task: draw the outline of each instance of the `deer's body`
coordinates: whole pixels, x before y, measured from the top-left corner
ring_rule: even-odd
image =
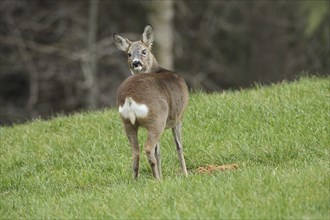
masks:
[[[139,126],[146,128],[148,133],[145,149],[154,177],[158,179],[161,178],[161,171],[160,148],[159,140],[165,128],[172,128],[177,150],[183,173],[187,176],[187,171],[185,163],[181,141],[181,122],[183,114],[187,106],[189,96],[187,86],[183,78],[173,72],[160,67],[150,51],[153,40],[153,34],[151,26],[147,26],[142,36],[142,40],[132,43],[125,38],[119,35],[114,35],[116,44],[119,49],[126,51],[129,55],[129,66],[133,76],[128,77],[120,86],[117,93],[117,103],[119,108],[119,112],[123,121],[126,134],[132,146],[133,164],[134,177],[137,178],[139,169],[139,156],[140,150],[138,142],[137,134]]]
[[[188,97],[187,87],[184,81],[181,77],[170,71],[161,68],[158,72],[141,74],[130,76],[119,86],[117,99],[120,110],[119,110],[124,120],[129,120],[129,115],[122,114],[125,110],[129,111],[129,102],[133,101],[138,104],[147,106],[142,109],[137,107],[132,109],[134,112],[134,119],[129,121],[133,124],[140,125],[147,128],[149,124],[153,124],[155,122],[155,118],[159,118],[163,117],[166,118],[165,128],[172,128],[180,121],[183,113],[187,105]]]

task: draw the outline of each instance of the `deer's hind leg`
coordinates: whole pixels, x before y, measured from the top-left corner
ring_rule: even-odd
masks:
[[[160,154],[157,155],[156,153],[156,148],[162,133],[162,131],[151,129],[153,130],[148,130],[148,135],[145,147],[145,152],[147,156],[149,164],[150,164],[152,171],[153,175],[156,179],[160,179],[160,175],[158,165],[160,161],[161,160],[157,160],[160,156]]]
[[[136,179],[138,178],[139,168],[140,150],[140,148],[138,142],[138,136],[137,138],[138,132],[138,127],[133,125],[128,121],[129,122],[124,122],[125,131],[129,141],[132,147],[132,157],[133,169],[133,173],[134,179]]]
[[[174,139],[176,146],[177,151],[180,163],[182,171],[186,177],[188,174],[184,157],[183,152],[183,147],[181,141],[181,128],[182,124],[180,120],[180,122],[172,128],[172,131]]]
[[[145,152],[152,170],[153,175],[156,179],[160,179],[162,175],[161,174],[161,169],[160,148],[160,144],[159,144],[161,136],[165,128],[166,120],[165,116],[162,118],[158,118],[158,120],[154,121],[146,126],[147,132],[147,140],[145,146]]]

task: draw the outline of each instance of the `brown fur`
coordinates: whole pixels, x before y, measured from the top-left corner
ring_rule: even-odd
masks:
[[[157,73],[149,73],[134,75],[127,78],[119,87],[117,93],[117,102],[118,106],[122,106],[124,104],[126,97],[131,97],[138,103],[145,104],[149,107],[150,111],[147,118],[137,120],[138,125],[148,128],[148,126],[154,124],[154,118],[158,116],[161,112],[166,118],[166,128],[172,128],[181,120],[183,113],[187,106],[188,102],[188,90],[185,82],[181,77],[170,71],[161,68]]]
[[[172,130],[182,170],[185,176],[188,174],[183,154],[183,150],[181,142],[181,121],[185,110],[188,104],[188,99],[189,95],[187,86],[183,78],[174,73],[159,66],[156,60],[150,51],[153,40],[153,36],[152,27],[148,25],[145,29],[141,41],[131,42],[122,36],[115,34],[114,36],[117,47],[121,50],[128,52],[128,64],[133,76],[128,77],[120,86],[117,93],[117,103],[118,107],[123,107],[127,99],[132,100],[136,103],[146,105],[148,109],[148,113],[146,117],[137,117],[133,119],[122,116],[122,118],[126,134],[132,147],[132,154],[134,178],[138,178],[140,151],[137,135],[139,126],[146,128],[148,133],[147,140],[145,144],[145,151],[154,176],[157,180],[161,178],[161,170],[160,147],[159,140],[165,128],[171,128]],[[134,69],[133,60],[139,60],[140,70]]]

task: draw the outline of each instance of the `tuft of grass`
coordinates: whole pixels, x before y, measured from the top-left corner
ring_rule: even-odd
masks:
[[[66,117],[58,117],[48,121],[37,120],[27,124],[0,128],[1,143],[0,152],[0,217],[5,219],[20,218],[65,218],[166,219],[212,219],[245,218],[249,219],[294,218],[330,219],[329,137],[330,105],[329,98],[330,78],[304,78],[297,81],[233,92],[206,94],[202,92],[191,94],[189,107],[184,119],[183,132],[183,141],[186,160],[190,176],[185,179],[181,174],[175,148],[170,131],[166,131],[161,139],[163,180],[159,182],[153,180],[149,166],[141,148],[141,173],[138,181],[132,181],[131,158],[131,150],[124,134],[119,116],[116,110],[106,110],[77,114]],[[240,166],[238,170],[208,174],[199,174],[193,171],[200,166],[211,164],[219,165],[236,163]],[[142,147],[147,132],[141,130],[139,139]]]

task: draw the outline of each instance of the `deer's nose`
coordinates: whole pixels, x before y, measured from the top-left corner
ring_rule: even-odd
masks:
[[[141,65],[141,62],[137,60],[133,61],[132,65],[133,67],[137,67]]]

